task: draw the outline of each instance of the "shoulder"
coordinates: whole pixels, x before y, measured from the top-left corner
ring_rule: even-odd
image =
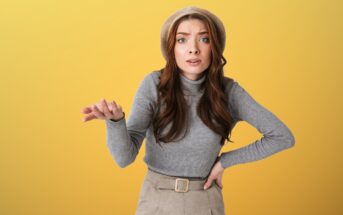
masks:
[[[158,88],[160,74],[161,74],[159,70],[154,70],[144,75],[144,76],[138,88],[137,96],[146,98],[150,98],[155,99],[157,96],[157,86]]]
[[[240,82],[231,78],[225,77],[226,81],[225,88],[225,92],[229,99],[229,101],[230,105],[234,106],[238,104],[237,103],[247,104],[252,101],[253,101],[253,99],[251,95],[242,85]]]
[[[144,85],[148,85],[152,87],[154,86],[154,87],[158,86],[160,78],[161,72],[160,70],[154,70],[145,75],[142,81],[143,86]]]
[[[239,111],[238,110],[239,108],[237,104],[237,101],[241,101],[241,98],[242,90],[244,90],[240,85],[238,81],[232,78],[226,77],[224,77],[224,90],[226,95],[228,99],[228,105],[232,115],[235,121],[239,121],[240,120],[237,114],[238,114]]]
[[[237,80],[234,79],[229,77],[224,76],[224,90],[226,95],[229,96],[230,102],[232,97],[233,97],[237,90],[237,88],[240,88],[240,86]]]

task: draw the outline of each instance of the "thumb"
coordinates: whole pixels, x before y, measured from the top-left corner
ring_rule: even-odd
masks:
[[[213,179],[209,178],[208,179],[204,185],[204,190],[205,190],[209,187],[210,187],[213,181]]]

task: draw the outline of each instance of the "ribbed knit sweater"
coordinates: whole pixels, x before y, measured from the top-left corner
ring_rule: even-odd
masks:
[[[262,138],[254,141],[246,146],[219,154],[222,147],[220,143],[222,137],[205,125],[196,113],[196,106],[204,91],[199,90],[201,84],[206,78],[205,74],[199,80],[191,80],[180,74],[181,86],[185,93],[189,107],[189,131],[183,139],[177,142],[169,143],[162,143],[163,148],[158,145],[153,134],[152,119],[154,108],[157,102],[157,88],[159,81],[160,71],[153,71],[145,76],[137,90],[129,114],[128,119],[125,117],[118,121],[106,120],[106,143],[113,158],[119,166],[123,168],[134,162],[145,138],[145,150],[144,161],[150,169],[160,173],[172,176],[187,177],[197,177],[204,178],[208,176],[215,162],[219,160],[224,168],[243,163],[255,161],[265,158],[283,150],[291,147],[295,144],[295,140],[294,136],[288,127],[274,114],[265,107],[260,104],[235,80],[228,81],[225,90],[225,92],[228,97],[228,108],[234,120],[234,125],[240,121],[245,121],[256,128],[263,136]]]

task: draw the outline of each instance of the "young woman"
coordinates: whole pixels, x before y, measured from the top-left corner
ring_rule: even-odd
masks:
[[[250,94],[236,81],[223,75],[223,67],[226,63],[223,53],[226,38],[223,24],[215,15],[206,10],[193,6],[179,9],[167,19],[161,30],[161,47],[166,63],[164,68],[150,73],[145,76],[136,93],[127,122],[120,105],[114,101],[109,103],[103,99],[98,103],[84,109],[85,116],[84,121],[95,119],[102,119],[106,121],[106,140],[111,154],[119,166],[123,168],[134,162],[142,144],[144,138],[146,138],[146,152],[144,160],[148,168],[140,193],[136,215],[162,215],[166,214],[181,215],[224,215],[225,211],[222,190],[222,177],[225,169],[233,165],[259,160],[285,149],[292,147],[295,142],[294,136],[286,125],[275,115],[252,98]],[[218,155],[225,141],[234,142],[229,139],[232,129],[238,121],[246,121],[263,134],[262,138],[244,147]]]

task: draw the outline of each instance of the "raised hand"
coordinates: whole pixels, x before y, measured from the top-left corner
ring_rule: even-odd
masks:
[[[89,121],[95,119],[100,119],[104,120],[109,119],[116,121],[120,120],[125,117],[125,113],[122,111],[122,107],[113,100],[111,100],[113,101],[108,103],[105,99],[101,99],[101,101],[95,104],[86,107],[81,110],[81,114],[82,113],[86,114],[84,118],[81,120],[84,122]]]

